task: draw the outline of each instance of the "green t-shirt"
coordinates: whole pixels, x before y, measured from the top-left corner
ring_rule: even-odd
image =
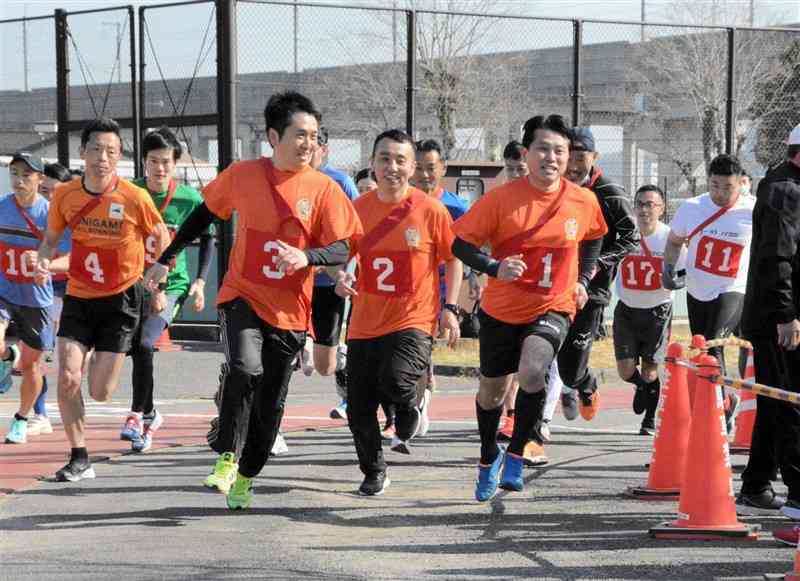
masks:
[[[162,216],[170,232],[175,233],[194,209],[201,205],[204,201],[198,191],[187,185],[179,184],[167,208],[162,212]],[[186,254],[184,250],[176,256],[175,267],[168,273],[166,293],[183,294],[188,293],[192,281],[187,270]],[[167,195],[167,191],[156,193],[150,192],[156,207],[159,211]],[[147,191],[146,179],[140,178],[132,182]]]

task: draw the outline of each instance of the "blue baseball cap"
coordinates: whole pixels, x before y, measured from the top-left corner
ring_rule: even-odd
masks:
[[[572,150],[577,151],[583,151],[592,152],[596,151],[595,146],[595,139],[589,127],[574,127],[573,129]]]
[[[13,156],[9,164],[9,166],[16,162],[20,161],[26,164],[32,171],[39,173],[44,173],[44,165],[41,159],[27,152],[16,152]]]

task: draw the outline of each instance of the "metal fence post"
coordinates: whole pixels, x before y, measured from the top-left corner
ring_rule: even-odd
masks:
[[[237,105],[236,98],[237,60],[236,31],[236,0],[216,0],[217,44],[217,74],[218,108],[220,112],[217,125],[218,136],[218,171],[222,171],[235,160],[236,154]],[[233,220],[224,221],[219,231],[218,244],[218,284],[221,285],[228,266],[228,260],[234,237]]]
[[[726,125],[726,153],[731,154],[735,151],[735,137],[736,133],[735,128],[735,72],[736,60],[735,56],[736,42],[736,28],[732,27],[728,29],[728,63],[727,86]]]
[[[581,125],[582,107],[582,32],[583,22],[579,19],[573,21],[574,34],[573,43],[573,80],[572,125],[576,127]]]
[[[141,122],[137,88],[136,52],[135,15],[133,6],[128,6],[130,50],[131,99],[132,140],[133,144],[133,165],[136,178],[142,177],[143,173],[142,161],[140,152],[141,134]]]
[[[138,118],[139,134],[140,136],[145,125],[147,115],[146,102],[145,71],[146,66],[145,59],[146,52],[145,49],[145,7],[140,5],[139,10],[138,32],[139,42],[139,71],[138,92],[139,96],[138,101],[139,107]],[[141,170],[141,175],[144,176],[144,170],[137,165],[137,172]]]
[[[407,16],[407,78],[406,101],[406,132],[414,138],[415,136],[415,104],[416,82],[416,66],[417,44],[416,15],[415,11],[410,10],[406,12]]]
[[[69,133],[68,129],[69,113],[69,68],[67,37],[68,32],[67,25],[67,12],[62,9],[55,9],[55,36],[57,79],[56,92],[57,103],[56,118],[58,130],[57,135],[57,154],[59,163],[69,168]]]

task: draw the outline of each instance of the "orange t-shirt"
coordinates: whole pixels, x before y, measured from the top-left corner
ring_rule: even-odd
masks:
[[[359,266],[357,287],[358,295],[352,299],[352,314],[347,336],[352,339],[363,339],[386,335],[401,330],[414,328],[433,335],[439,308],[439,264],[452,258],[451,248],[454,239],[451,216],[441,202],[416,190],[424,198],[412,211],[370,248],[360,253],[360,240],[354,241],[351,253],[358,253]],[[356,199],[354,205],[363,224],[366,237],[398,204],[385,203],[378,198],[377,191],[373,190]],[[408,196],[415,190],[409,187]]]
[[[230,218],[235,209],[237,213],[236,234],[227,271],[217,298],[217,305],[242,297],[255,311],[259,317],[275,328],[302,331],[309,329],[314,268],[305,268],[289,276],[277,269],[278,240],[302,249],[324,246],[362,234],[361,225],[352,204],[332,179],[309,167],[298,172],[283,172],[274,168],[270,159],[262,158],[232,164],[202,190],[206,205],[213,214],[225,220]],[[274,180],[276,193],[286,204],[276,204],[271,180]]]
[[[119,179],[116,189],[100,195],[100,202],[77,222],[72,231],[72,244],[67,294],[79,298],[98,298],[121,293],[137,282],[142,276],[144,267],[144,241],[163,220],[146,191],[123,179]],[[89,194],[83,187],[82,180],[77,179],[58,185],[53,195],[48,216],[48,229],[55,232],[62,233],[74,217],[98,195]]]
[[[482,309],[495,319],[512,324],[529,323],[548,311],[563,312],[574,318],[576,311],[574,292],[579,270],[578,246],[581,241],[600,238],[608,232],[596,195],[562,178],[560,190],[552,192],[542,192],[531,186],[527,178],[523,177],[491,190],[476,202],[469,211],[454,223],[455,236],[479,247],[489,243],[494,257],[499,260],[509,255],[522,254],[528,268],[521,278],[512,282],[490,277],[481,302]],[[558,209],[534,235],[510,249],[505,242],[532,228],[555,204],[559,204]]]

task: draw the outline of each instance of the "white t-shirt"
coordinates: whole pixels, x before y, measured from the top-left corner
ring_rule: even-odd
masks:
[[[663,288],[661,281],[664,251],[670,230],[669,226],[662,222],[658,222],[655,231],[650,235],[642,238],[651,254],[647,256],[641,243],[621,261],[616,278],[616,287],[617,295],[624,304],[632,308],[652,308],[662,304],[671,302],[673,298],[673,292]],[[676,271],[684,268],[686,254],[685,247],[681,252],[676,267]]]
[[[693,236],[689,243],[686,266],[687,272],[687,291],[694,298],[701,301],[712,301],[725,292],[745,292],[749,263],[752,232],[752,213],[756,197],[740,195],[733,207]],[[685,238],[697,227],[720,209],[707,193],[684,201],[678,209],[670,225],[675,235]]]

